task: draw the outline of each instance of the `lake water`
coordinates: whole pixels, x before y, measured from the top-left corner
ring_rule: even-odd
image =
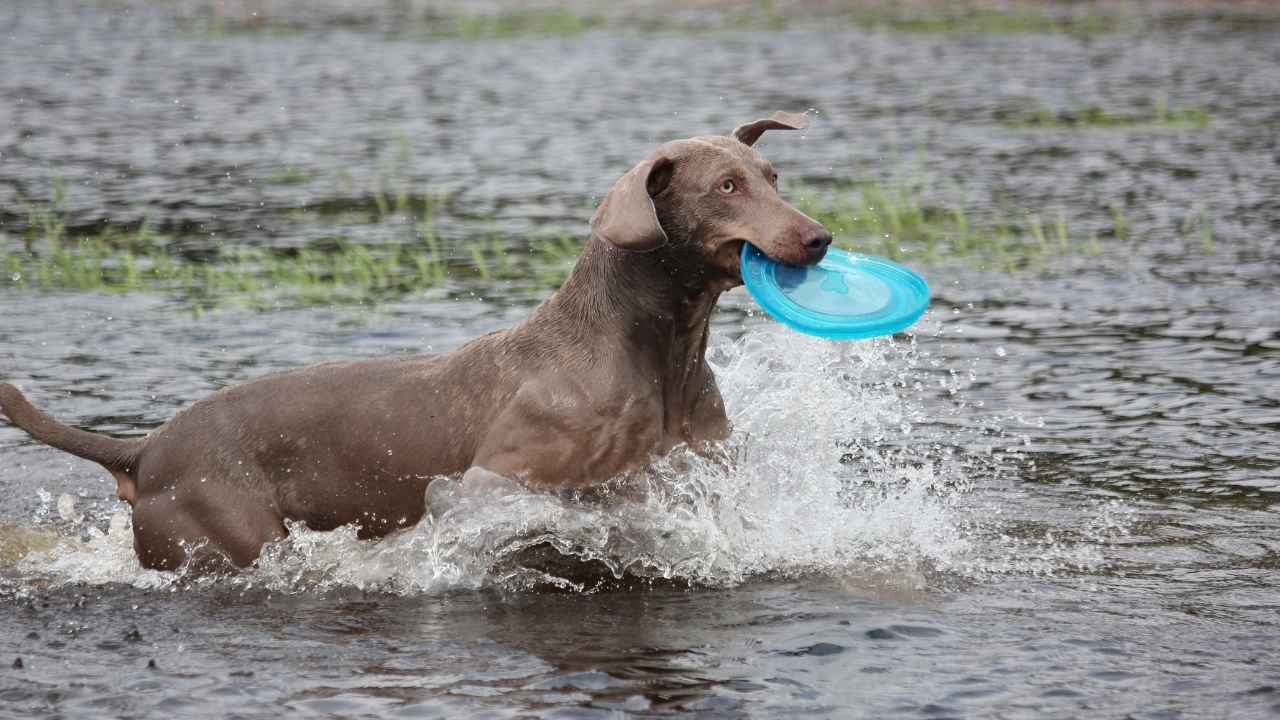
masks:
[[[1073,237],[1099,234],[1099,248],[1004,271],[964,256],[917,264],[935,292],[932,310],[907,336],[844,344],[803,338],[758,315],[739,289],[723,299],[711,353],[735,427],[736,468],[659,469],[656,490],[643,502],[598,504],[518,493],[453,511],[378,544],[300,528],[240,577],[201,579],[142,571],[133,558],[126,511],[107,473],[0,425],[0,717],[612,717],[681,714],[708,717],[1271,717],[1280,712],[1280,21],[1200,13],[1141,19],[1104,33],[920,33],[803,18],[782,30],[644,31],[612,23],[581,34],[467,38],[398,34],[414,3],[361,13],[262,3],[271,26],[213,33],[203,4],[60,1],[0,6],[0,242],[21,249],[30,205],[49,198],[57,181],[71,232],[146,221],[193,253],[217,240],[274,248],[311,246],[337,234],[371,245],[399,237],[400,224],[368,218],[374,190],[388,180],[450,197],[437,222],[446,237],[521,237],[547,231],[580,233],[602,191],[658,141],[718,130],[783,109],[817,111],[809,132],[768,134],[759,147],[802,192],[835,193],[847,181],[919,182],[924,203],[963,201],[977,223],[1018,208],[1068,219]],[[187,298],[166,291],[117,294],[23,287],[0,278],[0,373],[61,419],[109,433],[140,435],[218,387],[317,360],[447,348],[520,319],[548,290],[520,282],[455,280],[369,305],[220,302],[197,313]],[[1157,105],[1204,110],[1208,123],[1014,126],[1010,115],[1095,107],[1142,117]],[[583,562],[532,557],[541,542]],[[255,3],[226,4],[233,18],[251,18]]]

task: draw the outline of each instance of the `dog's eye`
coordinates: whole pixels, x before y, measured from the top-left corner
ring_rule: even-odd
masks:
[[[718,188],[721,193],[726,194],[732,194],[736,188],[734,181],[730,179],[725,179]]]

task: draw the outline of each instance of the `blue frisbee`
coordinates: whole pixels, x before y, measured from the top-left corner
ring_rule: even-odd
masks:
[[[832,339],[847,340],[862,339],[892,334],[910,326],[925,312],[930,300],[929,287],[922,277],[906,267],[882,258],[850,253],[831,247],[819,264],[806,268],[775,262],[747,242],[741,254],[741,272],[746,289],[761,307],[773,318],[802,333]]]

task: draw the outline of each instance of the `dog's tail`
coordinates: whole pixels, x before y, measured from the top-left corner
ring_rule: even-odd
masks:
[[[14,385],[0,382],[0,411],[14,425],[24,430],[34,438],[61,450],[98,463],[115,473],[131,473],[144,445],[145,439],[118,439],[78,429],[59,422],[32,405]]]

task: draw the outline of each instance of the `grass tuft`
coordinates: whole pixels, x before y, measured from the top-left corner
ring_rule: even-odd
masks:
[[[908,6],[904,7],[893,6],[864,8],[850,12],[849,19],[854,23],[865,27],[880,28],[901,32],[924,33],[1014,34],[1023,33],[1051,33],[1096,34],[1114,31],[1120,23],[1114,14],[1093,11],[1070,13],[1050,13],[1038,7],[986,8],[961,5],[957,7]]]
[[[287,165],[262,178],[263,183],[277,185],[296,185],[309,183],[312,179],[309,173],[302,169],[292,165]]]
[[[1018,128],[1051,129],[1121,128],[1143,127],[1203,129],[1209,125],[1211,117],[1204,107],[1184,108],[1171,108],[1165,98],[1159,97],[1154,100],[1150,114],[1117,114],[1096,106],[1091,106],[1075,110],[1052,111],[1046,108],[1041,108],[1029,114],[1000,117],[1005,127]]]
[[[467,40],[498,39],[532,35],[539,36],[571,36],[578,35],[601,24],[603,20],[597,16],[579,14],[567,8],[549,8],[545,9],[520,9],[492,14],[460,15],[448,18],[430,34]]]
[[[1041,213],[1024,211],[1013,220],[1008,213],[1002,216],[978,215],[960,204],[926,204],[923,191],[902,186],[887,187],[872,181],[840,185],[820,193],[812,188],[794,187],[788,194],[798,208],[828,227],[836,237],[836,244],[849,250],[923,264],[961,260],[983,267],[1007,272],[1043,268],[1053,259],[1074,256],[1095,257],[1103,253],[1097,228],[1086,233],[1072,232],[1065,213],[1058,209],[1047,222]],[[1121,208],[1112,205],[1109,209],[1113,225],[1102,232],[1122,241],[1130,237],[1129,225]],[[1207,213],[1198,221],[1200,227],[1208,227]]]
[[[208,307],[231,301],[257,306],[298,306],[329,304],[371,304],[443,286],[483,288],[497,281],[519,280],[545,287],[556,287],[566,276],[577,253],[577,242],[567,237],[544,238],[523,250],[507,247],[495,237],[452,244],[429,232],[418,242],[368,246],[337,239],[335,249],[278,249],[226,244],[201,253],[199,260],[184,255],[171,245],[157,244],[140,253],[97,236],[80,238],[72,242],[45,242],[33,250],[0,250],[1,286],[47,290],[66,290],[117,293],[154,291],[174,293],[197,306]]]
[[[175,294],[198,310],[228,303],[271,308],[334,304],[375,304],[436,288],[485,296],[496,292],[529,301],[562,284],[580,252],[580,238],[554,233],[515,243],[487,230],[457,237],[441,235],[435,219],[450,202],[448,196],[411,192],[385,181],[371,198],[308,209],[326,215],[357,212],[358,223],[385,226],[395,234],[379,243],[358,244],[345,236],[328,237],[304,248],[276,248],[230,243],[213,245],[196,238],[179,238],[155,232],[146,221],[133,228],[106,226],[89,233],[71,234],[62,204],[66,188],[55,182],[52,202],[28,207],[28,224],[19,238],[0,238],[0,287],[120,293],[148,291]],[[984,268],[1009,272],[1045,268],[1054,259],[1072,256],[1097,257],[1105,251],[1100,236],[1123,243],[1131,238],[1130,223],[1119,205],[1108,206],[1110,225],[1074,233],[1064,212],[977,213],[962,203],[929,202],[927,188],[869,182],[849,182],[820,190],[797,185],[787,193],[797,207],[828,227],[845,249],[921,264],[962,260]],[[1209,213],[1205,211],[1186,217],[1177,228],[1183,237],[1197,237],[1204,252],[1213,252],[1214,240]]]

